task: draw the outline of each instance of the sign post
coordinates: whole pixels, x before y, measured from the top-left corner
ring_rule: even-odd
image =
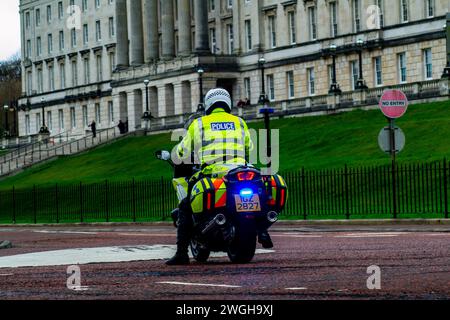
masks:
[[[392,171],[393,205],[393,216],[395,220],[397,217],[397,203],[396,199],[397,195],[396,180],[396,154],[404,147],[404,142],[402,148],[397,148],[395,119],[402,117],[406,113],[408,106],[408,100],[406,96],[402,91],[398,90],[388,90],[384,92],[379,104],[381,110],[388,120],[389,124],[389,148],[392,161]]]

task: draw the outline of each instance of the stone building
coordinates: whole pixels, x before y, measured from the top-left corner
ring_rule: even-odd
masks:
[[[53,118],[53,133],[68,131],[82,134],[86,128],[83,122],[85,111],[89,120],[97,116],[102,127],[111,126],[119,120],[128,120],[130,131],[144,126],[142,116],[147,106],[156,120],[151,121],[163,126],[181,122],[184,116],[196,109],[200,99],[199,69],[205,70],[202,76],[203,92],[217,85],[229,89],[235,104],[241,99],[249,98],[252,103],[256,103],[261,92],[260,59],[265,59],[265,90],[270,100],[276,103],[283,101],[295,103],[298,99],[327,95],[333,82],[333,56],[335,57],[336,81],[343,92],[352,92],[364,85],[370,88],[381,88],[392,85],[421,83],[441,78],[447,61],[446,36],[444,28],[449,0],[164,0],[88,0],[88,14],[82,16],[81,26],[87,24],[93,34],[86,45],[79,44],[76,48],[68,47],[62,52],[55,47],[53,54],[31,52],[30,59],[24,62],[24,101],[29,101],[29,108],[20,114],[21,135],[30,134],[26,129],[26,121],[38,121],[40,112],[40,96],[45,98],[55,116],[62,111],[66,123],[63,131],[57,120]],[[23,55],[27,57],[29,41],[34,49],[39,36],[43,45],[51,28],[56,39],[60,25],[41,22],[46,28],[35,26],[33,21],[27,30],[27,11],[33,18],[40,7],[42,17],[50,4],[56,9],[58,1],[23,1],[21,2]],[[67,67],[66,89],[62,89],[60,75],[48,76],[51,65],[56,71],[62,63]],[[77,61],[79,86],[72,86],[69,66],[73,61]],[[103,31],[101,43],[95,39],[94,29],[99,20]],[[102,56],[103,71],[102,82],[98,77],[97,56]],[[86,56],[89,62],[91,75],[86,79]],[[96,9],[94,3],[100,3],[101,9]],[[82,29],[75,34],[82,38]],[[359,72],[362,64],[362,80]]]

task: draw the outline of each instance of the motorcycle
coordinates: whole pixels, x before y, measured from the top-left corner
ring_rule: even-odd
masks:
[[[266,230],[278,221],[279,215],[285,207],[287,199],[287,184],[280,175],[264,176],[255,166],[219,165],[211,176],[201,176],[192,189],[190,196],[190,202],[193,214],[193,231],[190,246],[192,255],[197,262],[207,262],[211,252],[226,252],[232,263],[249,263],[253,258],[256,250],[258,230]],[[157,151],[156,157],[161,160],[167,161],[174,169],[173,185],[180,202],[188,196],[189,177],[199,173],[200,169],[194,165],[175,165],[172,161],[169,151]],[[178,213],[178,208],[172,212],[173,223],[177,227]]]

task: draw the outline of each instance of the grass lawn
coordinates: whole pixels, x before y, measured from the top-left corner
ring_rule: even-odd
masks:
[[[342,168],[346,164],[352,167],[390,164],[390,158],[379,150],[377,141],[378,133],[388,123],[379,110],[364,111],[359,110],[350,112],[327,116],[282,119],[272,121],[272,127],[280,129],[280,171],[293,171],[304,167],[308,169]],[[171,150],[175,143],[170,141],[170,133],[145,137],[131,137],[77,156],[64,157],[52,162],[31,168],[16,176],[0,181],[0,190],[10,189],[14,185],[18,188],[25,188],[34,185],[74,184],[80,182],[87,183],[125,180],[170,177],[172,172],[166,163],[156,160],[152,154],[159,149]],[[407,114],[396,122],[406,135],[406,147],[398,157],[399,163],[406,163],[441,160],[445,157],[450,158],[450,101],[410,106]],[[262,121],[248,124],[252,128],[263,128]]]

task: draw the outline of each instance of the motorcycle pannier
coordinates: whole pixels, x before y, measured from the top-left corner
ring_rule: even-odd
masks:
[[[268,205],[270,209],[280,214],[285,207],[287,200],[287,187],[286,183],[283,178],[279,175],[275,175],[271,177],[271,183],[272,199],[268,201]],[[265,176],[264,178],[265,185],[268,185],[269,178]]]
[[[214,211],[214,209],[224,207],[226,206],[226,198],[227,200],[226,187],[225,182],[221,179],[212,179],[207,177],[200,180],[196,183],[192,190],[191,197],[191,206],[194,214],[199,214],[205,212],[205,213]]]

